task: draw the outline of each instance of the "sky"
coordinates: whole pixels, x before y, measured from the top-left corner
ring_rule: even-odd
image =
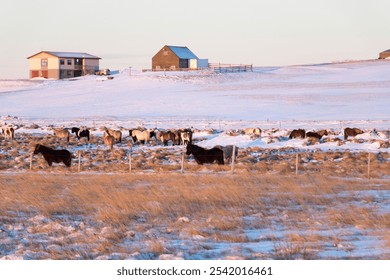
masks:
[[[187,46],[200,58],[206,58],[213,63],[225,63],[252,64],[256,66],[271,66],[322,63],[350,60],[376,59],[381,51],[390,49],[390,1],[386,0],[243,0],[239,1],[221,0],[203,0],[191,1],[167,0],[163,1],[141,0],[117,0],[113,1],[95,0],[70,0],[64,1],[42,0],[0,0],[0,32],[1,38],[0,51],[0,79],[19,78],[28,78],[28,57],[43,50],[55,51],[85,52],[101,57],[100,67],[118,70],[130,67],[134,69],[151,69],[151,58],[165,45]]]

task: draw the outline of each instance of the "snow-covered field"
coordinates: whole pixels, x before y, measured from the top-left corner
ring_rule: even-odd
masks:
[[[389,186],[390,72],[390,61],[362,61],[346,63],[276,67],[259,67],[248,73],[215,74],[209,71],[183,72],[140,72],[123,70],[110,78],[91,76],[59,81],[33,80],[0,80],[0,124],[12,125],[17,128],[15,142],[11,142],[0,135],[0,175],[3,179],[0,185],[7,192],[12,186],[13,175],[18,179],[29,170],[30,144],[38,140],[69,149],[75,154],[81,150],[94,161],[83,167],[83,172],[93,176],[108,173],[127,172],[127,156],[131,146],[138,171],[150,171],[158,163],[165,167],[175,165],[168,172],[180,170],[181,147],[163,147],[158,143],[144,146],[132,145],[130,138],[125,137],[121,144],[116,144],[112,154],[104,150],[101,138],[103,126],[120,129],[126,137],[129,129],[139,127],[158,129],[193,128],[196,143],[207,148],[216,145],[237,145],[242,152],[237,159],[237,174],[253,173],[271,176],[293,177],[294,158],[290,154],[299,153],[304,170],[302,181],[295,184],[296,188],[307,187],[309,174],[325,176],[336,175],[349,182],[356,180],[359,189],[337,182],[333,187],[341,192],[339,197],[336,192],[315,194],[325,200],[346,201],[346,205],[337,209],[342,212],[349,211],[350,206],[355,209],[369,208],[372,215],[386,225],[390,212],[387,206]],[[382,232],[382,227],[352,222],[330,225],[323,221],[311,230],[287,227],[284,223],[297,208],[311,216],[307,208],[326,209],[328,205],[318,202],[299,205],[302,201],[250,214],[244,209],[237,228],[215,233],[210,224],[202,225],[195,229],[189,228],[202,218],[183,214],[174,218],[177,228],[172,228],[172,220],[155,228],[141,224],[139,228],[147,227],[150,234],[141,233],[129,226],[120,234],[125,236],[121,248],[136,240],[135,250],[97,250],[114,233],[119,234],[112,226],[81,215],[60,215],[27,210],[8,209],[1,214],[4,224],[0,229],[0,258],[165,258],[384,258],[389,255],[388,235]],[[90,146],[72,139],[69,145],[52,137],[54,127],[86,126],[91,129],[94,141]],[[93,248],[94,252],[72,254],[72,245],[61,251],[58,245],[65,235],[88,235],[100,237],[93,245],[81,246],[82,250]],[[314,143],[307,139],[288,139],[290,131],[297,128],[313,131],[327,128],[329,135]],[[66,174],[61,165],[48,170],[43,159],[35,156],[33,174],[48,176],[48,171],[54,176]],[[209,175],[215,171],[223,176],[230,169],[213,167],[197,168],[192,158],[188,158],[189,172]],[[371,171],[377,181],[373,185],[366,180],[367,152],[373,153],[372,161],[377,170]],[[344,140],[343,131],[344,127],[358,127],[365,132],[349,140]],[[240,134],[241,129],[257,126],[263,130],[260,137]],[[106,160],[119,166],[117,171],[110,172],[102,163]],[[302,242],[312,250],[312,245],[320,250],[306,254],[300,246]],[[323,242],[310,242],[313,232],[317,232]],[[260,228],[253,226],[254,221],[262,224],[263,219],[271,223]],[[183,222],[189,229],[184,229],[180,218],[189,216],[189,221]],[[65,198],[68,188],[63,192],[52,195]],[[292,236],[301,235],[307,237],[296,242]],[[37,239],[44,240],[44,247],[37,246]],[[228,239],[226,235],[239,236],[240,240]],[[359,197],[370,202],[368,206],[359,201]],[[351,201],[344,198],[350,194],[356,198]],[[313,182],[325,185],[321,178]],[[72,167],[71,174],[77,171],[76,167]],[[33,183],[40,184],[36,176]],[[287,250],[297,250],[297,255]],[[266,196],[272,201],[278,198]],[[151,176],[150,181],[159,180]],[[311,215],[324,214],[320,211]],[[368,188],[362,187],[367,181]]]
[[[260,67],[249,73],[215,74],[208,71],[192,72],[137,72],[133,70],[130,75],[126,69],[114,76],[114,80],[108,80],[104,77],[89,76],[71,80],[53,81],[18,81],[0,80],[1,103],[0,116],[9,115],[38,120],[43,119],[68,120],[76,121],[89,120],[141,121],[154,126],[155,122],[162,126],[170,126],[174,120],[190,125],[212,122],[223,125],[227,122],[237,125],[255,122],[260,124],[297,121],[335,121],[338,126],[340,121],[388,121],[389,90],[390,86],[390,61],[367,61],[334,64],[276,67]]]
[[[84,125],[90,128],[105,126],[126,129],[137,127],[167,129],[189,127],[200,129],[215,129],[222,132],[234,129],[243,129],[247,127],[260,127],[263,131],[279,129],[278,135],[287,135],[290,129],[301,128],[309,130],[329,129],[341,137],[345,127],[357,127],[365,130],[364,139],[388,140],[386,133],[390,126],[390,115],[388,110],[390,103],[390,62],[378,60],[332,64],[277,67],[257,67],[254,72],[245,73],[215,74],[209,71],[185,72],[138,72],[133,70],[130,74],[126,69],[115,75],[111,81],[104,77],[89,76],[75,79],[58,81],[26,80],[0,80],[0,115],[3,122],[28,126],[35,123],[44,129],[48,126],[63,126],[68,127]],[[206,146],[236,142],[238,146],[259,146],[268,148],[301,144],[286,141],[268,146],[267,139],[252,141],[247,137],[226,138],[223,132],[220,137],[213,137],[212,142],[204,142]],[[366,149],[379,147],[371,144],[358,147]],[[319,145],[324,149],[333,148],[328,145]],[[379,134],[373,133],[374,129],[385,132]],[[348,145],[344,148],[355,148]]]

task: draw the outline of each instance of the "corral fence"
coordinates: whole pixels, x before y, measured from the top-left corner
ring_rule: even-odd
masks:
[[[200,172],[193,169],[199,167],[193,160],[188,161],[186,154],[186,149],[176,150],[172,155],[176,162],[170,164],[170,168],[165,170],[161,167],[168,165],[165,163],[156,164],[153,168],[143,167],[139,162],[145,159],[139,154],[145,151],[139,150],[135,151],[131,148],[123,151],[123,156],[117,162],[107,157],[106,161],[100,164],[107,166],[101,171],[108,172],[131,173],[136,174],[138,173],[159,172],[195,173]],[[286,175],[290,174],[295,176],[313,173],[312,169],[307,167],[307,163],[304,158],[306,153],[297,150],[295,154],[288,153],[283,159],[277,159],[279,163],[288,165],[287,171]],[[242,159],[237,159],[234,152],[237,148],[234,144],[232,158],[222,169],[215,169],[218,164],[208,165],[204,165],[201,172],[205,172],[232,174],[239,172],[251,170],[250,166]],[[373,178],[372,174],[378,166],[378,164],[372,165],[372,160],[378,157],[375,152],[366,151],[368,152],[358,152],[356,156],[363,160],[353,166],[358,168],[358,177],[362,176],[369,179]],[[82,150],[77,150],[74,154],[71,172],[93,172],[90,167],[91,156],[94,151]],[[31,152],[29,168],[31,172],[34,168],[33,154]],[[265,170],[253,169],[253,172],[267,173]],[[390,175],[388,172],[381,174],[386,177]],[[115,165],[120,165],[120,168],[115,169]],[[240,165],[239,169],[235,169],[238,163]],[[389,161],[389,157],[383,161]],[[268,157],[273,158],[270,154]],[[337,174],[337,167],[335,174]],[[348,176],[355,176],[356,174]]]
[[[159,72],[180,71],[190,71],[203,70],[207,70],[207,69],[215,73],[228,73],[249,72],[253,72],[253,64],[238,64],[216,63],[210,63],[209,62],[208,67],[196,68],[171,68],[167,69],[163,68],[159,69],[142,69],[142,72]]]
[[[89,152],[87,151],[77,150],[73,158],[76,158],[77,162],[77,172],[81,172],[82,170],[82,163],[88,161],[88,159],[83,159],[83,155],[84,155]],[[133,150],[129,149],[126,153],[127,156],[128,172],[131,173],[134,171],[133,164]],[[185,169],[185,164],[186,150],[182,149],[180,153],[180,173],[184,173]],[[234,169],[236,160],[235,153],[236,149],[238,149],[234,144],[233,146],[232,153],[232,157],[230,163],[230,173],[234,175]],[[32,170],[33,168],[34,154],[30,152],[29,165],[29,169]],[[141,169],[137,171],[144,171]],[[73,164],[74,166],[74,161]]]
[[[175,72],[173,71],[186,72],[195,71],[208,69],[207,67],[203,67],[201,68],[171,68],[165,69],[167,68],[155,69],[142,69],[142,72]]]
[[[209,63],[209,68],[215,72],[216,73],[226,73],[245,72],[253,72],[253,66],[251,63],[250,65],[244,64],[233,64],[215,63]]]

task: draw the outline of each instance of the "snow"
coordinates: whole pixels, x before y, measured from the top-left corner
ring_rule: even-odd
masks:
[[[0,124],[24,125],[16,132],[42,135],[50,132],[52,126],[84,126],[97,128],[104,126],[120,128],[124,132],[129,128],[140,126],[162,129],[190,127],[197,129],[194,136],[200,146],[209,147],[220,145],[235,145],[240,148],[255,147],[270,149],[292,148],[306,150],[343,150],[381,152],[390,152],[390,147],[380,147],[381,141],[389,142],[390,116],[390,61],[378,60],[314,65],[275,67],[256,67],[253,72],[224,74],[218,74],[208,71],[174,72],[141,72],[132,70],[131,75],[126,69],[112,76],[113,78],[90,76],[58,81],[37,79],[31,80],[0,80]],[[20,224],[1,226],[0,232],[7,232],[7,239],[1,240],[5,244],[12,244],[15,239],[38,242],[40,238],[46,237],[36,232],[35,226],[46,232],[62,232],[70,238],[81,230],[82,234],[106,237],[113,229],[103,227],[100,232],[77,221],[61,224],[40,214],[29,219],[29,224],[25,230]],[[271,251],[275,245],[269,238],[270,235],[288,235],[289,231],[247,230],[246,234],[252,243],[245,244],[249,250],[260,253]],[[328,258],[351,258],[341,246],[350,246],[360,248],[354,257],[377,255],[369,251],[375,241],[361,238],[353,244],[335,244],[321,257]],[[308,145],[306,139],[288,139],[289,130],[302,127],[307,130],[327,129],[332,132],[319,143]],[[174,255],[162,254],[159,259],[183,259],[183,252],[195,244],[201,244],[205,238],[201,235],[195,234],[182,240],[171,240],[169,245],[178,247]],[[0,259],[45,258],[49,255],[25,252],[20,249],[1,257]],[[343,141],[343,127],[361,127],[365,132],[350,141]],[[260,127],[263,131],[261,137],[240,134],[232,135],[227,132],[248,127]],[[234,252],[235,244],[214,244],[212,256],[222,255],[223,251]],[[372,191],[373,196],[385,201],[382,205],[389,201],[388,191]],[[122,255],[99,256],[103,259],[121,259]],[[180,217],[178,223],[191,223],[188,217]],[[50,245],[50,251],[62,250],[58,245]],[[358,229],[352,227],[350,235],[360,234]],[[385,206],[380,212],[388,213],[389,207]],[[334,231],[330,234],[323,230],[324,235],[338,235]],[[143,258],[136,254],[125,258]],[[96,129],[93,134],[100,136],[102,132]],[[258,243],[259,248],[254,246],[254,242]],[[129,232],[129,238],[135,233]],[[155,233],[164,239],[161,233]],[[205,254],[198,258],[206,258]]]
[[[121,120],[138,119],[149,121],[171,118],[183,120],[188,119],[197,121],[202,120],[282,121],[291,120],[301,121],[378,120],[388,119],[390,76],[390,63],[382,61],[368,61],[368,62],[321,65],[274,67],[259,67],[253,72],[222,74],[215,74],[209,71],[187,72],[140,72],[132,71],[131,76],[126,70],[114,76],[113,81],[94,76],[90,76],[67,80],[55,81],[48,81],[33,86],[28,81],[15,81],[15,90],[9,89],[10,81],[0,83],[1,103],[0,115],[8,115],[39,119],[71,119],[84,118],[91,119],[112,118]]]
[[[256,67],[253,72],[216,74],[207,70],[182,72],[140,72],[133,69],[131,73],[126,69],[119,72],[110,80],[105,77],[89,76],[66,80],[55,81],[51,80],[0,80],[0,112],[3,122],[14,123],[20,122],[35,123],[42,126],[52,124],[67,126],[79,124],[89,126],[107,125],[125,128],[141,126],[160,129],[188,127],[203,129],[213,128],[223,132],[232,129],[243,129],[247,127],[259,127],[264,131],[261,139],[252,139],[248,136],[231,137],[221,133],[200,143],[205,146],[234,144],[240,147],[256,146],[274,148],[285,146],[292,147],[301,147],[304,142],[300,140],[287,141],[274,139],[279,135],[286,136],[289,129],[302,128],[307,130],[330,129],[342,139],[342,129],[347,126],[358,127],[365,130],[363,145],[348,142],[344,148],[351,149],[377,150],[379,144],[371,142],[380,139],[387,142],[388,136],[383,130],[389,130],[390,117],[388,110],[390,103],[390,62],[381,60],[312,65],[276,67]],[[338,149],[336,141],[309,146],[322,149]],[[372,129],[377,129],[383,136],[373,135]],[[13,121],[14,116],[19,119]],[[268,135],[264,135],[268,128]]]

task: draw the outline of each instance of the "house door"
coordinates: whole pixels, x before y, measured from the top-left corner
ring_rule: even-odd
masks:
[[[188,68],[189,66],[189,64],[188,59],[180,59],[179,62],[179,68]]]
[[[41,73],[41,77],[46,78],[48,78],[48,71],[46,70],[42,70]]]
[[[74,73],[74,77],[78,77],[82,76],[82,70],[75,70]]]
[[[39,71],[31,71],[31,78],[35,78],[39,77]]]

